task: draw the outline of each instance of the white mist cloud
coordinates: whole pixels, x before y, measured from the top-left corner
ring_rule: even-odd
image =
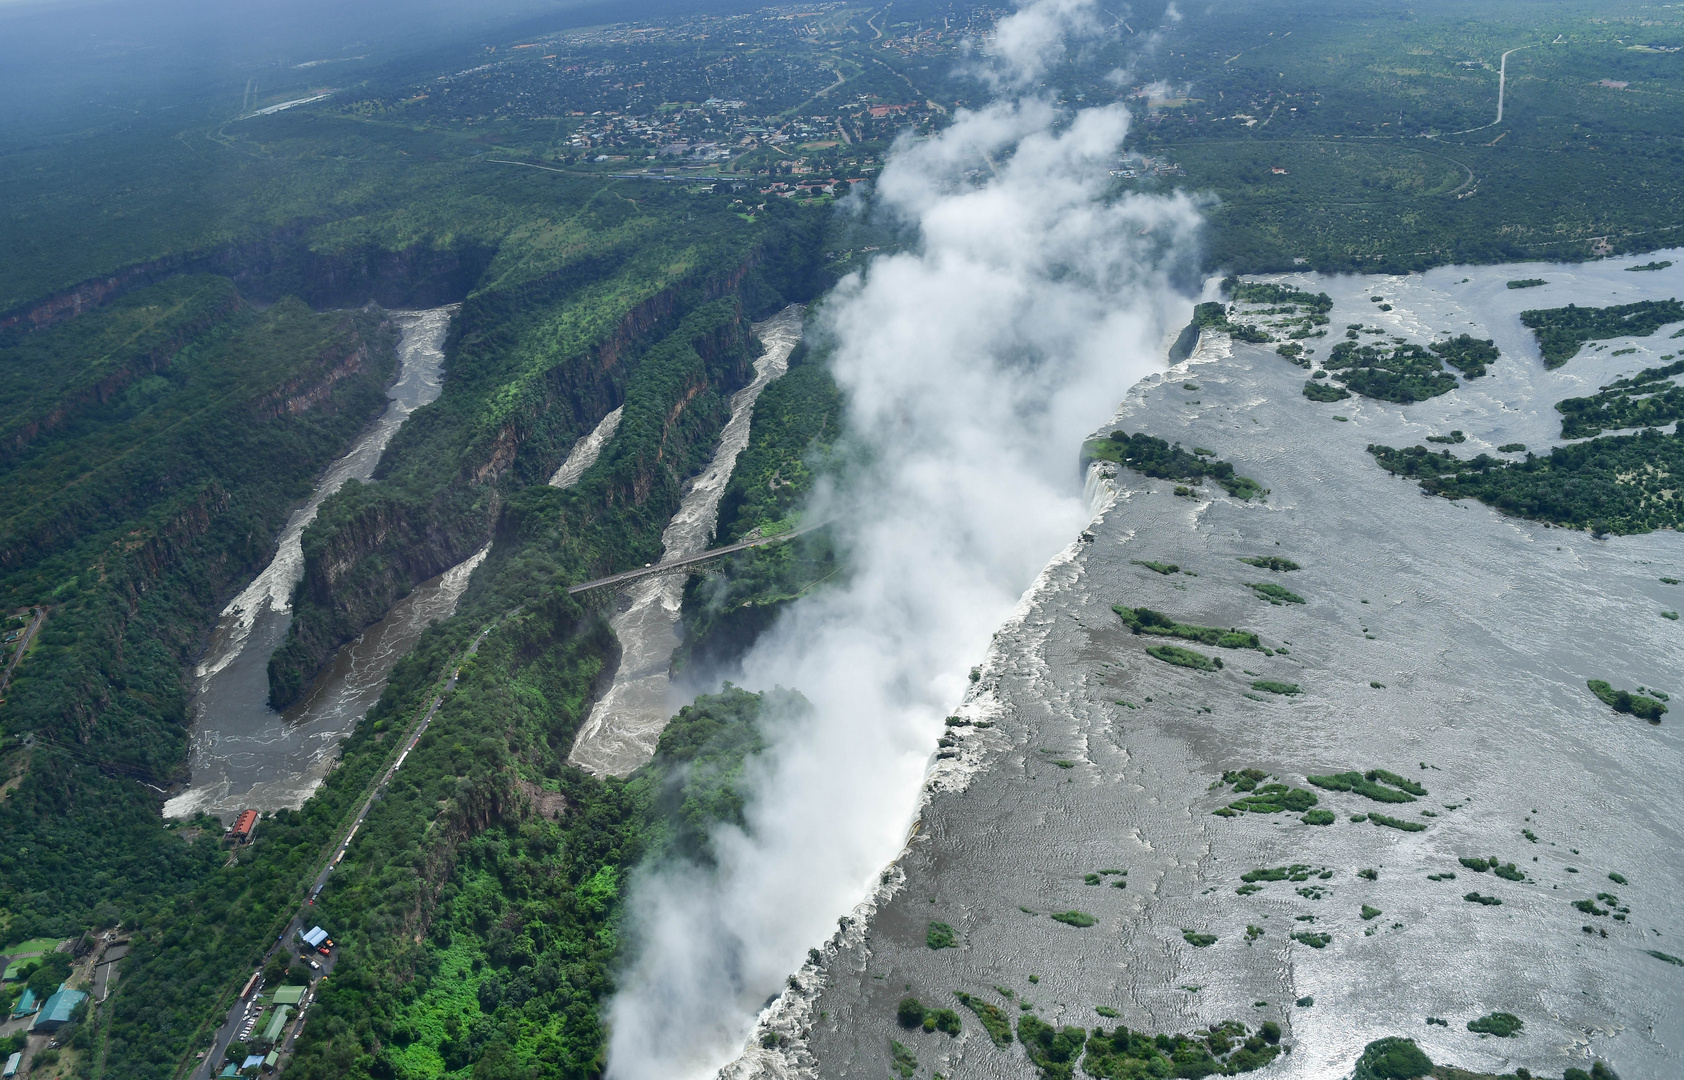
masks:
[[[747,832],[726,828],[716,836],[717,872],[678,869],[636,883],[630,907],[642,948],[611,1007],[610,1076],[617,1080],[706,1077],[739,1053],[761,1006],[872,886],[903,845],[942,720],[960,702],[993,634],[1043,567],[1088,521],[1077,464],[1080,441],[1109,415],[1130,385],[1153,369],[1170,312],[1187,309],[1166,283],[1171,263],[1192,254],[1200,219],[1191,201],[1178,197],[1105,198],[1109,170],[1129,125],[1120,105],[1063,114],[1045,97],[1021,90],[1063,51],[1062,36],[1096,27],[1088,0],[1041,0],[1001,23],[996,43],[1005,85],[1021,88],[980,110],[962,111],[941,135],[898,147],[878,185],[879,204],[914,227],[921,243],[911,252],[884,257],[840,285],[823,310],[838,343],[832,368],[847,397],[850,434],[870,451],[839,529],[854,574],[847,586],[798,602],[744,660],[746,685],[797,687],[814,705],[800,722],[770,723],[769,748],[751,768]]]

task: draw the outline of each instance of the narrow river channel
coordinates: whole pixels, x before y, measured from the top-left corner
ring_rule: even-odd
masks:
[[[377,422],[326,473],[309,501],[295,511],[283,529],[273,561],[225,608],[195,675],[190,787],[165,802],[165,817],[186,817],[203,810],[229,821],[247,806],[261,811],[301,807],[331,767],[339,743],[377,700],[393,665],[408,651],[431,620],[449,618],[486,549],[415,589],[356,640],[342,648],[302,700],[281,714],[268,706],[267,662],[291,625],[290,595],[304,573],[300,538],[324,500],[350,479],[368,480],[391,438],[412,412],[440,396],[444,338],[455,306],[391,314],[400,329],[398,381],[387,391],[390,403]]]
[[[680,641],[678,633],[686,574],[680,572],[645,578],[626,588],[620,600],[620,611],[609,621],[623,651],[611,687],[592,709],[571,750],[569,761],[600,775],[625,776],[652,756],[657,739],[676,708],[670,697],[671,658]],[[720,501],[741,450],[747,445],[754,406],[764,387],[787,372],[788,358],[802,335],[803,305],[790,305],[752,328],[766,349],[754,365],[755,378],[732,397],[732,411],[710,465],[694,481],[663,534],[663,561],[705,551],[713,540]],[[575,454],[586,452],[583,439]]]

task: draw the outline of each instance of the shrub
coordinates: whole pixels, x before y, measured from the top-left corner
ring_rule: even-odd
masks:
[[[955,1010],[945,1008],[928,1010],[921,1024],[926,1031],[938,1031],[953,1036],[958,1036],[962,1029],[959,1016]]]
[[[898,1074],[905,1080],[911,1080],[915,1073],[918,1063],[914,1053],[907,1047],[897,1041],[891,1040],[891,1046],[893,1066]]]
[[[1219,938],[1215,935],[1205,934],[1183,929],[1182,933],[1184,940],[1193,947],[1200,948],[1208,947],[1216,943]]]
[[[1010,1020],[1005,1012],[993,1004],[961,991],[955,991],[956,996],[960,1002],[977,1016],[992,1040],[998,1047],[1004,1048],[1012,1042],[1012,1032]]]
[[[1306,824],[1316,826],[1327,826],[1333,824],[1335,820],[1335,816],[1332,812],[1324,810],[1312,810],[1303,815],[1301,820]]]
[[[958,944],[954,930],[949,924],[931,920],[928,925],[926,937],[926,944],[931,949],[954,948]]]
[[[1499,898],[1482,895],[1475,890],[1464,895],[1464,901],[1480,904],[1486,906],[1499,906],[1502,902]]]
[[[1418,1047],[1412,1039],[1391,1037],[1368,1043],[1356,1066],[1352,1080],[1412,1080],[1430,1075],[1434,1067],[1432,1062]]]
[[[1341,386],[1312,380],[1305,383],[1303,389],[1304,396],[1312,401],[1323,402],[1332,402],[1350,398],[1350,392]]]
[[[1050,1080],[1068,1080],[1087,1041],[1087,1032],[1082,1027],[1070,1026],[1058,1029],[1027,1013],[1019,1017],[1017,1033],[1029,1057]]]
[[[1378,813],[1370,812],[1367,819],[1373,824],[1392,828],[1408,832],[1417,832],[1426,830],[1426,826],[1420,823],[1399,819]]]
[[[1399,790],[1381,785],[1378,781],[1388,778],[1403,780],[1395,774],[1374,769],[1365,775],[1354,771],[1320,776],[1308,776],[1307,781],[1313,785],[1328,790],[1353,792],[1375,801],[1390,803],[1406,803],[1414,801],[1414,796],[1411,792],[1427,793],[1425,789],[1409,781],[1408,790]]]
[[[1192,650],[1172,645],[1157,645],[1147,647],[1146,653],[1156,659],[1177,666],[1204,671],[1214,671],[1220,669],[1223,665],[1220,658],[1213,658]]]
[[[1381,909],[1378,909],[1366,904],[1362,904],[1360,913],[1361,917],[1364,921],[1368,921],[1377,917],[1383,913]]]
[[[1300,693],[1301,689],[1297,684],[1268,680],[1256,680],[1251,683],[1252,688],[1258,690],[1279,695],[1292,696]]]
[[[1291,938],[1300,942],[1310,947],[1318,950],[1326,947],[1331,941],[1331,934],[1319,933],[1305,931],[1292,934]]]
[[[1300,565],[1291,560],[1276,556],[1240,557],[1241,562],[1252,566],[1280,572],[1288,572],[1300,570]]]
[[[1655,699],[1621,690],[1614,690],[1605,680],[1587,680],[1587,687],[1600,699],[1618,712],[1635,715],[1657,724],[1661,716],[1668,711],[1667,706]]]
[[[1056,921],[1077,927],[1092,927],[1096,921],[1093,916],[1079,911],[1072,910],[1053,914],[1049,917]]]
[[[1518,1035],[1524,1028],[1524,1023],[1514,1014],[1503,1012],[1496,1012],[1468,1022],[1467,1028],[1470,1032],[1494,1035],[1500,1037],[1512,1037]]]
[[[896,1014],[897,1021],[902,1027],[910,1029],[922,1026],[927,1010],[917,998],[910,996],[905,996],[899,1001]]]
[[[1289,591],[1278,585],[1266,583],[1246,583],[1248,587],[1254,590],[1259,597],[1277,606],[1285,603],[1302,604],[1306,602],[1303,597]]]

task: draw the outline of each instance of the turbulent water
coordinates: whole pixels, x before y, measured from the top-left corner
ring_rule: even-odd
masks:
[[[274,559],[224,610],[195,676],[190,787],[165,803],[165,816],[181,817],[204,811],[230,819],[245,807],[267,810],[300,807],[324,777],[340,741],[379,696],[392,665],[408,650],[431,619],[448,618],[485,551],[419,587],[392,608],[387,617],[342,649],[302,701],[281,715],[268,706],[267,662],[291,625],[290,596],[303,574],[301,534],[314,519],[322,502],[351,478],[368,481],[390,439],[414,410],[438,398],[441,388],[442,345],[455,306],[391,314],[400,329],[398,381],[387,391],[390,403],[374,426],[328,469],[309,501],[292,514],[281,534]]]
[[[1550,1073],[1600,1057],[1629,1079],[1684,1073],[1684,977],[1649,950],[1684,956],[1684,790],[1677,782],[1684,760],[1677,710],[1657,726],[1611,711],[1585,689],[1588,678],[1679,692],[1684,630],[1659,614],[1684,607],[1684,549],[1676,532],[1602,539],[1504,516],[1481,504],[1432,498],[1375,466],[1368,444],[1408,445],[1461,428],[1464,458],[1515,441],[1541,454],[1562,441],[1555,404],[1681,351],[1672,325],[1649,337],[1596,343],[1556,372],[1546,372],[1518,311],[1574,303],[1594,306],[1684,295],[1684,269],[1630,274],[1619,262],[1444,269],[1412,277],[1278,278],[1334,297],[1333,328],[1359,321],[1423,343],[1436,330],[1493,338],[1504,354],[1487,376],[1409,407],[1360,398],[1320,405],[1300,394],[1307,373],[1262,347],[1208,335],[1189,360],[1136,386],[1109,425],[1208,448],[1269,489],[1266,499],[1242,503],[1205,484],[1192,499],[1133,472],[1088,475],[1102,512],[1046,570],[996,640],[959,715],[975,722],[933,761],[920,822],[881,890],[769,1010],[731,1076],[885,1076],[898,1039],[929,1069],[951,1078],[1034,1076],[1020,1045],[998,1049],[966,1009],[960,1038],[896,1027],[896,1001],[910,991],[932,1007],[957,1007],[955,989],[1054,1023],[1185,1032],[1217,1021],[1280,1022],[1293,1049],[1260,1076],[1343,1077],[1366,1042],[1391,1034],[1414,1037],[1435,1061],[1472,1069]],[[1203,674],[1153,660],[1110,608],[1147,606],[1193,624],[1253,629],[1274,652],[1219,649],[1225,669]],[[1217,785],[1225,770],[1257,768],[1315,792],[1337,821],[1314,828],[1296,813],[1212,815],[1237,795]],[[1404,774],[1431,794],[1395,806],[1308,786],[1306,775],[1377,768]],[[1519,1015],[1525,1033],[1507,1040],[1468,1032],[1467,1021],[1496,1010]],[[1238,893],[1247,870],[1298,864],[1313,875]],[[1493,855],[1520,868],[1522,883],[1470,870],[1458,858]],[[1413,833],[1351,819],[1372,811],[1425,825]],[[1306,602],[1268,604],[1248,585],[1281,584]],[[1259,555],[1292,558],[1302,570],[1275,573],[1238,560]],[[931,920],[952,925],[958,947],[928,948]],[[1256,679],[1299,685],[1297,696],[1260,692]],[[1049,919],[1071,909],[1094,916],[1088,928]],[[1509,291],[1508,279],[1545,277],[1546,287]],[[1164,576],[1136,562],[1177,563],[1182,572]],[[1470,890],[1502,900],[1499,906],[1464,901]],[[1320,949],[1292,937],[1329,934]],[[1216,935],[1196,948],[1183,932]]]
[[[667,574],[644,579],[625,589],[611,624],[621,648],[621,659],[610,689],[596,703],[576,739],[568,761],[598,774],[624,776],[649,759],[662,730],[675,709],[669,692],[671,658],[677,645],[685,575]],[[732,397],[732,411],[709,467],[695,479],[663,534],[663,560],[700,553],[712,541],[721,497],[740,453],[747,444],[754,404],[766,386],[786,372],[788,358],[801,335],[803,306],[793,304],[752,328],[766,349],[754,366],[755,378]],[[588,448],[595,431],[578,445],[557,475],[559,479],[585,447],[593,459],[603,440]],[[588,462],[572,474],[575,480],[588,466]]]
[[[603,447],[618,429],[623,409],[622,405],[614,409],[605,416],[591,432],[579,438],[564,461],[549,481],[550,486],[566,489],[576,483],[597,460]]]

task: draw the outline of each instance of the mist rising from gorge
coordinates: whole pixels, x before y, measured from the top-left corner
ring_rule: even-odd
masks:
[[[1068,112],[1037,81],[1071,49],[1102,34],[1092,0],[1038,0],[1006,19],[979,52],[994,99],[929,139],[898,144],[879,181],[875,202],[918,238],[909,251],[880,257],[825,298],[817,332],[833,340],[832,371],[847,399],[847,437],[859,448],[834,529],[851,574],[847,584],[797,601],[743,660],[749,688],[796,687],[813,705],[804,716],[764,718],[769,747],[746,770],[747,829],[721,828],[714,839],[718,867],[668,866],[635,880],[627,910],[638,951],[611,1006],[610,1077],[621,1080],[708,1076],[739,1053],[764,1002],[871,889],[904,843],[943,718],[961,702],[992,636],[1051,557],[1075,539],[1089,518],[1076,461],[1082,439],[1108,418],[1130,385],[1153,370],[1172,311],[1186,312],[1169,281],[1194,258],[1200,219],[1193,202],[1178,196],[1108,196],[1110,173],[1131,121],[1120,104]],[[821,496],[811,514],[832,514]]]

